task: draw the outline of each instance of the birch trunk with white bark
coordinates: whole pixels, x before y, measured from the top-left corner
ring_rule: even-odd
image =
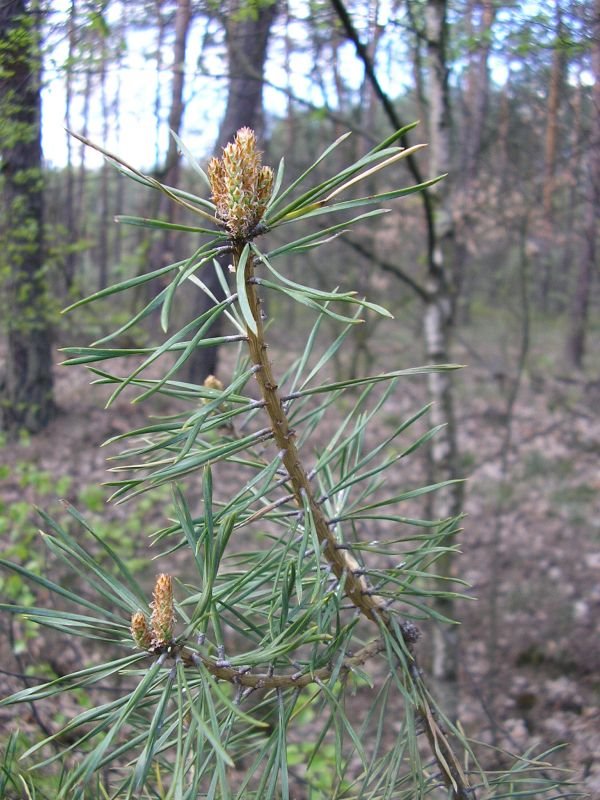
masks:
[[[449,206],[449,180],[435,184],[431,192],[434,212],[433,237],[430,248],[423,323],[424,342],[429,363],[448,363],[453,315],[452,281],[454,228]],[[446,0],[428,0],[426,10],[426,26],[428,63],[427,92],[429,115],[429,171],[432,178],[449,170],[450,164],[450,124],[446,54]],[[430,464],[433,482],[441,482],[457,478],[457,451],[452,372],[431,373],[428,380],[429,396],[433,403],[431,414],[431,424],[444,426],[434,438],[430,453]],[[455,720],[457,708],[457,629],[453,625],[434,629],[432,673],[437,685],[437,695],[450,718]],[[443,519],[461,514],[462,506],[462,484],[452,484],[432,494],[430,513],[434,518]],[[452,573],[452,558],[449,554],[435,565],[439,573],[449,577]],[[437,601],[437,610],[446,616],[453,617],[453,602],[447,599]]]

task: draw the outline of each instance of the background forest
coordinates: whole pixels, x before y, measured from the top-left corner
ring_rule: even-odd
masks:
[[[289,276],[323,289],[353,289],[390,310],[398,321],[395,339],[370,315],[332,366],[332,379],[429,363],[463,363],[467,368],[407,383],[376,420],[383,434],[412,409],[433,401],[430,423],[444,425],[431,447],[393,477],[401,485],[409,468],[432,482],[468,477],[438,493],[413,500],[415,516],[465,514],[459,556],[444,566],[469,582],[475,602],[460,601],[440,610],[462,621],[450,637],[424,625],[423,646],[443,704],[474,737],[515,752],[567,743],[554,757],[592,797],[600,797],[600,419],[600,336],[598,260],[600,209],[600,0],[507,3],[484,0],[319,0],[44,1],[0,0],[0,395],[0,530],[3,556],[42,573],[54,568],[37,547],[36,505],[65,520],[62,499],[88,514],[108,541],[118,542],[131,568],[150,586],[155,574],[144,533],[164,524],[167,490],[118,506],[107,504],[107,458],[117,449],[98,445],[142,423],[143,413],[122,396],[109,413],[102,408],[108,394],[82,366],[61,367],[59,348],[90,343],[118,327],[163,287],[153,286],[61,317],[60,309],[88,294],[186,257],[176,226],[186,221],[180,209],[128,180],[65,127],[168,185],[196,191],[198,178],[181,157],[173,130],[204,164],[245,124],[257,130],[266,165],[284,160],[290,180],[302,173],[332,139],[353,132],[332,157],[338,169],[402,126],[420,120],[401,144],[429,144],[385,173],[369,178],[372,194],[448,173],[446,179],[330,243],[328,249],[290,259]],[[94,657],[79,642],[5,616],[0,621],[1,696],[67,672]],[[73,709],[43,702],[39,706],[0,709],[2,735],[21,730],[21,748],[56,729]],[[281,295],[266,312],[286,320],[286,331],[271,357],[286,368],[295,342],[307,339],[312,321]],[[180,379],[200,382],[213,373],[227,383],[228,355],[205,350],[187,363]],[[43,605],[18,575],[0,575],[1,602]],[[143,348],[162,334],[148,318],[140,329],[121,335],[118,347]],[[129,217],[162,218],[172,226],[152,232],[127,222]],[[175,312],[183,320],[199,311],[180,299]],[[154,401],[157,415],[178,410],[163,399]],[[15,34],[14,19],[20,15],[28,22]],[[82,690],[79,704],[96,702]]]

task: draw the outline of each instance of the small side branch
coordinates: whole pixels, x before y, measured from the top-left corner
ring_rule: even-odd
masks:
[[[389,97],[383,90],[378,80],[372,63],[366,48],[362,43],[345,6],[341,0],[331,0],[331,4],[342,24],[348,38],[354,45],[358,56],[364,65],[365,73],[381,103],[393,129],[398,130],[405,127],[399,117]],[[425,188],[421,193],[428,234],[429,263],[433,262],[433,245],[435,241],[433,207],[431,195]],[[417,183],[423,183],[421,171],[413,155],[407,157],[406,162],[411,173]],[[408,147],[409,143],[406,137],[401,137],[402,146]]]
[[[372,252],[357,241],[348,237],[342,237],[341,241],[356,252],[369,259],[370,262],[375,262],[380,269],[393,275],[399,280],[411,288],[419,297],[423,301],[428,301],[428,296],[427,291],[416,281],[399,267],[384,259],[374,256]]]
[[[203,666],[213,677],[245,688],[257,690],[262,689],[281,689],[292,688],[301,689],[312,684],[317,684],[327,680],[333,673],[333,667],[324,667],[317,670],[304,672],[300,671],[292,674],[278,675],[270,671],[266,673],[253,673],[243,667],[235,667],[223,664],[189,649],[185,647],[179,654],[184,663],[188,666]],[[369,660],[385,650],[385,643],[381,637],[373,640],[358,651],[344,660],[341,670],[341,674],[346,674],[363,665]]]

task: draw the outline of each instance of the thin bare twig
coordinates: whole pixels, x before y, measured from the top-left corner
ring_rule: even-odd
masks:
[[[405,126],[396,111],[392,102],[389,97],[383,90],[376,76],[373,64],[365,47],[360,40],[359,36],[345,7],[341,0],[331,0],[331,4],[338,16],[349,39],[354,45],[358,56],[362,62],[367,76],[376,94],[379,98],[386,114],[393,128],[398,131]],[[433,263],[433,247],[435,240],[432,200],[428,191],[424,189],[420,194],[422,199],[427,229],[428,251],[429,262]],[[417,184],[423,183],[423,176],[415,158],[411,156],[407,158],[407,165]],[[404,147],[411,146],[406,135],[399,139]]]
[[[419,296],[421,300],[426,301],[428,297],[426,290],[398,266],[373,254],[373,252],[367,248],[358,241],[348,237],[344,236],[341,241],[356,252],[369,259],[370,263],[375,263],[382,271],[391,273],[398,279],[409,287]]]

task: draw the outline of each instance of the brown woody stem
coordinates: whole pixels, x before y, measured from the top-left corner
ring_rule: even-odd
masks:
[[[246,287],[248,299],[257,328],[256,334],[247,328],[248,343],[251,360],[258,368],[256,375],[276,443],[282,455],[282,462],[288,473],[297,504],[302,508],[306,502],[312,516],[319,541],[323,546],[324,555],[336,577],[345,581],[344,585],[346,594],[365,617],[373,621],[381,620],[386,624],[388,617],[384,599],[372,593],[359,564],[348,552],[339,549],[338,543],[322,510],[315,497],[306,471],[301,463],[294,439],[294,432],[290,427],[281,399],[268,355],[260,309],[260,301],[254,280],[254,258],[251,253],[246,264]],[[236,266],[242,251],[239,247],[233,255]]]
[[[247,329],[249,351],[252,362],[257,368],[256,375],[275,441],[282,455],[282,461],[289,475],[292,490],[299,507],[308,506],[324,556],[336,577],[344,582],[344,592],[364,617],[386,628],[390,633],[395,634],[391,616],[382,597],[373,592],[359,564],[347,550],[340,547],[313,492],[307,472],[302,464],[281,398],[268,356],[258,292],[254,278],[255,259],[251,252],[246,263],[246,291],[257,332]],[[439,725],[427,699],[427,695],[413,651],[416,638],[403,632],[403,644],[413,662],[409,678],[420,701],[417,705],[417,713],[423,725],[433,755],[445,784],[455,800],[474,800],[474,796],[446,734]],[[238,242],[234,248],[234,264],[237,269],[244,244]]]
[[[181,653],[181,657],[185,664],[202,664],[213,677],[222,680],[251,689],[276,689],[293,688],[300,689],[312,684],[322,682],[331,677],[332,671],[331,667],[324,667],[313,671],[282,675],[253,673],[243,669],[219,664],[213,660],[185,648]],[[340,673],[342,675],[361,665],[385,649],[385,642],[379,637],[363,647],[353,655],[345,658]]]

